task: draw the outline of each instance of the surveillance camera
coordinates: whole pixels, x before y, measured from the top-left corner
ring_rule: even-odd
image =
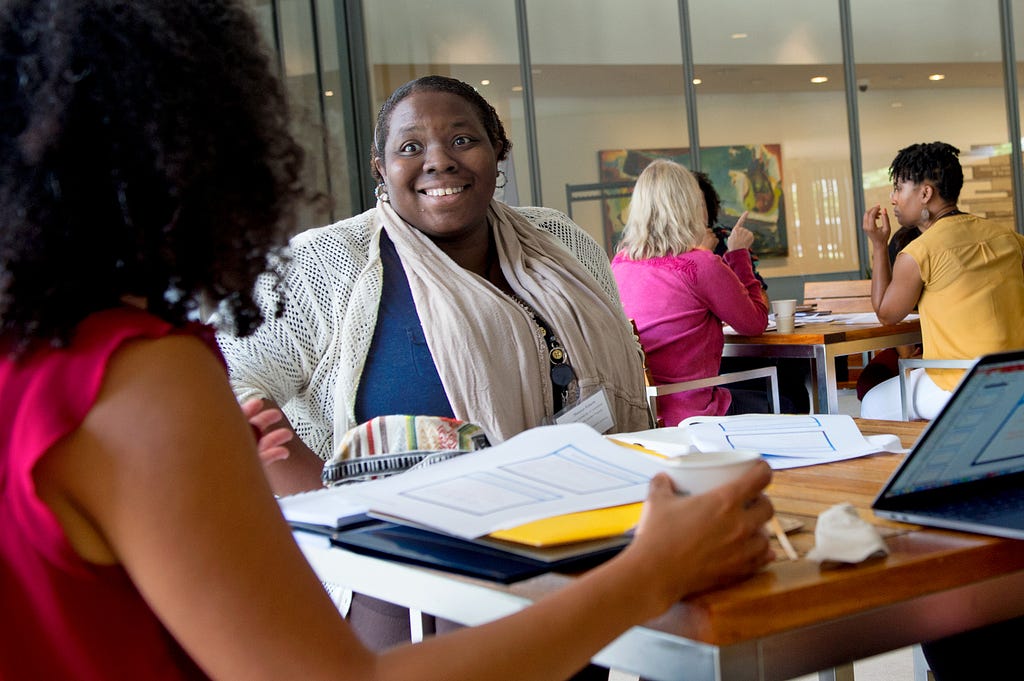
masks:
[[[870,80],[866,78],[858,79],[857,84],[858,90],[863,93],[869,90]]]

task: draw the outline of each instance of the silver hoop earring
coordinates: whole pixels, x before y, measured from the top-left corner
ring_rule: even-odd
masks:
[[[375,187],[374,194],[377,200],[386,203],[390,203],[390,199],[385,184],[382,182]]]
[[[508,182],[508,178],[506,174],[503,170],[499,169],[497,171],[497,176],[501,181],[501,183],[494,186],[498,189],[504,188]]]
[[[921,218],[922,222],[927,222],[931,219],[931,214],[928,208],[924,207],[921,211]]]

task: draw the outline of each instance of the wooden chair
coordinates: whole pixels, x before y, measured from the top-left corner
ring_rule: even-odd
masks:
[[[656,427],[663,427],[665,422],[657,416],[657,397],[703,388],[730,384],[758,378],[767,379],[769,404],[775,414],[780,414],[780,406],[777,369],[774,365],[749,370],[733,372],[707,378],[660,385],[654,384],[652,372],[647,365],[646,357],[639,339],[639,334],[634,320],[630,319],[637,342],[640,347],[644,370],[648,405],[652,424]]]
[[[850,313],[865,313],[874,311],[871,299],[871,279],[862,280],[814,281],[804,282],[804,305],[815,305],[816,309],[839,314]],[[848,389],[855,388],[859,374],[870,358],[868,353],[846,357],[847,380],[836,382],[839,388]]]
[[[821,311],[827,310],[837,314],[874,312],[871,300],[871,279],[859,280],[827,281],[807,281],[804,285],[804,305],[814,304]]]

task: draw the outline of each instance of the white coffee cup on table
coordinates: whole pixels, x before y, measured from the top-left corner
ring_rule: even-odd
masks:
[[[772,305],[775,317],[776,330],[780,333],[792,333],[795,325],[795,319],[796,299],[772,300]]]
[[[796,309],[796,299],[781,299],[771,301],[773,311],[776,316],[791,317],[795,315]]]
[[[676,457],[667,458],[662,461],[662,468],[672,479],[677,492],[681,494],[700,494],[726,483],[738,477],[754,465],[761,457],[757,451],[739,449],[735,450],[712,452],[697,452]]]

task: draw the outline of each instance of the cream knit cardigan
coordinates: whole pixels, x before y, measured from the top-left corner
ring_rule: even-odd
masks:
[[[220,332],[217,339],[229,366],[232,385],[239,402],[254,397],[268,397],[280,405],[301,439],[325,461],[333,455],[334,432],[342,433],[356,425],[350,404],[346,424],[335,424],[335,388],[339,383],[356,387],[372,341],[382,278],[382,268],[376,243],[377,223],[376,208],[329,226],[308,230],[291,239],[291,261],[285,270],[284,315],[276,319],[273,313],[277,298],[269,277],[261,278],[255,292],[267,321],[251,336],[242,339]],[[613,310],[622,310],[605,251],[585,232],[560,211],[535,207],[520,207],[514,209],[541,230],[551,233],[576,256],[613,302]],[[608,323],[629,325],[622,313]],[[620,429],[637,429],[645,424],[620,424]],[[639,346],[630,349],[640,363]],[[643,404],[642,384],[637,398]]]

